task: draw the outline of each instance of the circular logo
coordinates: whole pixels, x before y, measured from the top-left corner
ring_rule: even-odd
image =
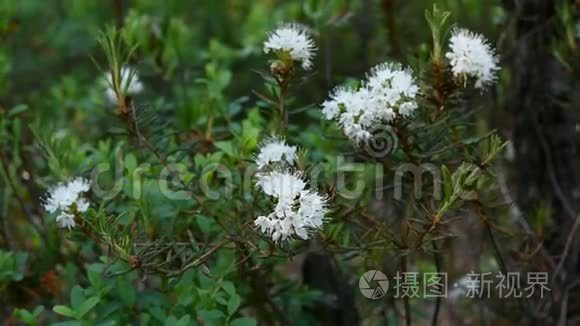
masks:
[[[359,281],[359,288],[362,294],[366,297],[370,299],[379,299],[383,297],[386,293],[388,289],[389,285],[388,279],[385,274],[380,271],[376,270],[369,270],[362,275]],[[371,286],[371,282],[376,282],[374,283]]]
[[[398,146],[398,138],[395,132],[391,127],[387,126],[380,126],[370,131],[371,137],[367,140],[363,144],[365,152],[370,156],[374,158],[382,158],[386,156],[391,153],[395,152]]]

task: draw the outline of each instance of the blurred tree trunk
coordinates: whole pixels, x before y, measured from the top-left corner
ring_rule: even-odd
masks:
[[[308,253],[303,264],[302,269],[303,281],[309,288],[318,290],[322,293],[322,297],[316,302],[313,310],[316,317],[318,325],[341,326],[345,326],[358,325],[360,321],[355,304],[354,291],[354,287],[348,277],[344,275],[335,262],[333,256],[320,250],[313,250]]]
[[[510,14],[512,40],[506,56],[510,69],[511,76],[506,109],[514,116],[513,141],[515,152],[515,167],[512,174],[512,182],[515,186],[516,200],[531,225],[536,225],[533,220],[542,204],[550,208],[549,224],[544,231],[545,239],[544,243],[557,266],[562,259],[568,241],[569,247],[557,284],[551,285],[555,301],[550,312],[552,322],[566,320],[565,315],[576,309],[577,301],[573,294],[580,292],[568,289],[567,309],[560,309],[565,304],[566,288],[580,276],[578,237],[574,238],[571,234],[580,210],[580,160],[579,139],[578,82],[570,72],[565,70],[553,54],[553,46],[560,33],[556,11],[564,0],[503,0]],[[557,268],[553,268],[549,270],[551,278]]]

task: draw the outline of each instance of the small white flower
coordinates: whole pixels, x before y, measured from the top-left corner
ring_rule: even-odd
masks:
[[[399,113],[400,106],[405,105],[410,105],[416,107],[416,96],[418,95],[419,89],[417,85],[410,69],[404,69],[401,65],[392,63],[383,63],[373,68],[370,74],[367,78],[367,86],[371,95],[378,106],[377,110],[381,110],[381,106],[385,106]]]
[[[472,32],[466,29],[455,29],[452,33],[450,40],[450,51],[446,53],[446,57],[450,62],[454,76],[460,78],[470,77],[475,78],[475,87],[481,89],[495,81],[497,77],[496,74],[499,69],[498,64],[499,59],[496,55],[494,50],[483,36]]]
[[[79,198],[78,200],[77,198],[76,205],[77,211],[83,213],[87,211],[89,207],[89,202],[84,198]]]
[[[293,61],[301,62],[302,68],[309,71],[312,67],[312,61],[316,52],[316,46],[311,36],[311,34],[307,28],[298,24],[283,24],[273,32],[269,34],[268,40],[264,43],[264,52],[266,53],[283,51],[289,55]]]
[[[260,149],[260,151],[255,161],[259,170],[270,164],[275,163],[286,163],[292,166],[296,162],[297,158],[296,150],[296,146],[291,146],[287,145],[285,141],[277,138],[272,138],[263,143]]]
[[[137,74],[135,70],[128,66],[123,66],[120,71],[120,88],[124,91],[129,95],[134,95],[142,92],[144,87]],[[117,103],[117,96],[113,87],[113,77],[111,72],[107,72],[105,77],[106,79],[106,92],[105,94],[108,101],[112,103]]]
[[[347,102],[352,95],[353,90],[343,87],[337,87],[330,96],[331,99],[326,101],[322,104],[322,112],[327,120],[330,120],[335,118],[340,114],[341,108],[340,106]]]
[[[398,113],[402,116],[406,118],[412,116],[415,110],[418,106],[417,103],[413,102],[408,102],[401,104],[399,107]]]
[[[70,192],[77,193],[77,194],[87,192],[90,190],[90,185],[89,181],[83,178],[77,177],[68,183],[68,188]]]
[[[61,212],[59,216],[58,215],[56,219],[57,225],[61,228],[66,228],[70,229],[75,227],[76,225],[75,221],[74,220],[74,215],[65,212]]]
[[[310,228],[318,229],[322,226],[324,221],[324,217],[327,212],[326,203],[327,199],[316,192],[312,191],[305,191],[300,194],[299,200],[299,204],[298,214],[302,216],[307,217],[304,221],[304,226]]]
[[[259,217],[255,219],[254,224],[259,228],[262,233],[266,233],[272,226],[272,220],[271,220],[267,217],[263,216],[259,216]]]
[[[67,209],[70,206],[76,201],[78,195],[76,192],[72,192],[68,189],[68,185],[61,183],[55,187],[50,189],[44,205],[45,209],[49,212],[52,213],[60,209],[61,210]]]
[[[300,174],[296,173],[274,171],[258,176],[258,185],[266,194],[275,198],[276,202],[273,212],[266,216],[259,216],[254,222],[257,228],[263,233],[269,236],[276,242],[285,240],[295,235],[303,239],[309,239],[309,231],[320,229],[324,222],[324,218],[327,211],[327,199],[316,192],[308,189]]]
[[[283,199],[288,198],[293,199],[300,191],[304,190],[306,184],[302,179],[300,174],[294,173],[294,174],[286,172],[273,171],[265,174],[258,175],[258,180],[257,184],[267,195]]]
[[[327,120],[335,119],[342,128],[346,136],[357,144],[369,140],[373,135],[372,131],[384,124],[392,122],[396,118],[411,118],[418,107],[416,100],[419,90],[411,71],[398,64],[385,63],[372,68],[366,79],[358,89],[350,89],[339,87],[332,92],[329,99],[322,104],[322,113]]]
[[[66,183],[61,183],[49,190],[47,198],[45,200],[44,206],[47,211],[51,213],[58,211],[61,213],[57,216],[57,224],[62,228],[70,228],[75,226],[73,212],[73,204],[77,211],[82,213],[88,210],[89,202],[81,195],[90,190],[90,184],[86,179],[80,178],[76,178]]]

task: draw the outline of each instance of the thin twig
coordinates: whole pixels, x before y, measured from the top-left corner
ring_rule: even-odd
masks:
[[[571,220],[577,216],[572,206],[569,201],[566,197],[561,187],[555,172],[556,171],[551,153],[550,148],[546,140],[541,131],[541,129],[537,120],[533,118],[533,123],[536,134],[539,140],[543,150],[545,157],[547,167],[546,168],[548,175],[554,191],[560,203]]]
[[[565,262],[569,253],[572,243],[577,233],[578,229],[580,226],[580,215],[576,217],[576,220],[574,224],[567,237],[567,238],[564,249],[560,258],[560,260],[555,270],[554,271],[554,279],[557,278],[562,269]]]
[[[405,318],[406,322],[406,326],[412,326],[411,319],[410,299],[408,295],[407,295],[403,298],[404,302]],[[408,267],[407,254],[406,254],[401,257],[401,266],[403,275],[407,274]]]
[[[33,214],[27,208],[26,204],[23,197],[22,197],[17,188],[16,184],[11,175],[9,169],[9,165],[3,151],[0,154],[0,167],[5,175],[7,185],[11,190],[13,194],[16,198],[21,208],[23,214],[27,216],[32,226],[44,242],[48,244],[48,239],[46,235],[43,231],[40,226],[35,223]],[[7,229],[2,230],[2,232],[5,232],[7,244],[11,245],[10,244]],[[2,220],[4,220],[1,216]]]
[[[431,241],[434,253],[433,251],[433,256],[437,273],[441,273],[441,266],[440,255],[435,241]],[[435,310],[434,311],[431,324],[432,326],[436,326],[437,324],[438,319],[440,310],[441,302],[441,296],[436,296]]]
[[[222,241],[215,245],[202,255],[201,256],[190,263],[184,266],[179,270],[172,273],[170,274],[175,275],[179,275],[191,268],[197,267],[203,263],[212,256],[215,252],[226,244],[230,242],[230,241],[231,240],[227,239],[226,240],[222,240]]]

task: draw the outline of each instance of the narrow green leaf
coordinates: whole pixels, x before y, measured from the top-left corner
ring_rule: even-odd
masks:
[[[8,116],[10,117],[26,111],[29,109],[28,105],[24,104],[20,104],[15,106],[8,112]]]
[[[59,314],[67,317],[74,318],[75,316],[75,312],[74,314],[73,310],[66,306],[62,305],[58,305],[53,307],[53,311]]]

